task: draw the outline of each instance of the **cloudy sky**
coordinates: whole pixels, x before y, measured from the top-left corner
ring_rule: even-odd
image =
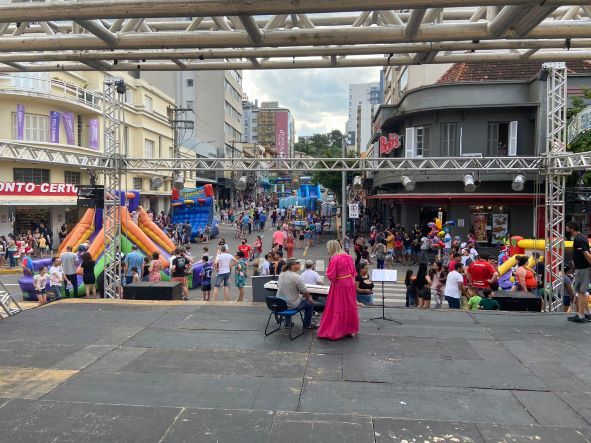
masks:
[[[267,70],[259,71],[243,71],[243,91],[248,94],[249,100],[270,101],[278,101],[280,105],[289,108],[294,115],[297,136],[329,132],[333,129],[338,129],[344,132],[348,114],[348,84],[375,82],[379,81],[379,68],[336,68],[332,69]]]

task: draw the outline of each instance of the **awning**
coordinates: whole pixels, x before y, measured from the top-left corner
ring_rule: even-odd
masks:
[[[43,197],[3,196],[0,199],[0,206],[37,206],[41,207],[46,206],[77,206],[77,197]]]
[[[471,193],[449,193],[427,194],[395,193],[393,194],[380,194],[367,196],[366,199],[371,200],[386,200],[396,202],[436,203],[440,204],[445,203],[488,203],[492,204],[507,203],[531,203],[536,200],[537,195],[532,193],[518,194]],[[539,196],[540,200],[544,200],[544,196]]]

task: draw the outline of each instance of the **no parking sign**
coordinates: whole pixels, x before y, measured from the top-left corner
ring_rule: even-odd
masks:
[[[359,205],[355,203],[353,204],[349,204],[349,218],[356,219],[360,218],[359,217]]]

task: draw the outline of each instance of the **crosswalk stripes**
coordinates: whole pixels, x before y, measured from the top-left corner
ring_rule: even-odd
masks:
[[[405,306],[406,300],[406,289],[405,285],[401,282],[394,283],[384,284],[384,299],[387,306]],[[382,297],[382,288],[380,283],[376,283],[374,287],[374,293],[373,295],[375,303],[381,303]]]

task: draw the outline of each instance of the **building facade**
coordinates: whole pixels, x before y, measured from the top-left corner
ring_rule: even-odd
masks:
[[[373,83],[353,84],[349,85],[349,103],[348,120],[346,126],[347,143],[350,150],[354,150],[360,153],[365,151],[372,135],[371,123],[373,117],[377,111],[380,104],[383,103],[383,93],[382,82],[375,82]]]
[[[245,143],[254,144],[258,144],[258,121],[260,109],[258,105],[258,99],[253,102],[246,100],[242,100],[243,114],[242,120],[243,130],[243,140]]]
[[[537,81],[541,63],[489,64],[463,64],[455,64],[433,84],[403,91],[397,104],[382,106],[374,119],[374,156],[403,158],[540,156],[546,152],[546,82]],[[417,224],[424,225],[440,215],[455,222],[452,235],[465,235],[472,231],[483,244],[498,244],[509,234],[530,237],[544,233],[544,177],[525,171],[477,175],[473,173],[474,187],[466,186],[464,179],[465,174],[451,172],[413,173],[397,174],[390,172],[377,172],[373,174],[372,195],[368,196],[368,204],[385,222],[392,221],[408,227]],[[567,64],[569,71],[569,92],[580,91],[591,82],[591,65],[579,62]],[[380,149],[379,136],[400,140],[392,150]],[[513,185],[518,173],[526,179],[523,187]]]
[[[14,73],[0,76],[0,119],[6,123],[0,126],[0,138],[3,142],[24,144],[64,152],[103,152],[102,92],[105,74],[101,72],[53,72],[49,73]],[[27,231],[41,222],[56,232],[62,224],[75,224],[79,218],[76,193],[76,186],[90,183],[89,171],[75,167],[41,166],[25,162],[0,162],[0,233]],[[173,99],[144,81],[135,79],[124,73],[112,73],[126,82],[127,90],[124,96],[123,119],[120,142],[121,153],[125,156],[151,158],[168,157],[172,144],[172,133],[167,116],[167,107],[174,103]],[[124,175],[122,181],[124,189],[141,191],[141,204],[147,209],[158,211],[169,211],[171,179],[156,173],[145,172]],[[163,178],[164,185],[155,188],[155,177]],[[100,175],[97,183],[101,184]]]
[[[293,147],[295,143],[295,124],[293,115],[289,109],[284,107],[279,106],[279,102],[274,101],[270,102],[262,102],[260,108],[257,112],[258,116],[258,120],[256,130],[258,143],[262,146],[272,148],[277,152],[277,156],[287,158],[293,156]]]

